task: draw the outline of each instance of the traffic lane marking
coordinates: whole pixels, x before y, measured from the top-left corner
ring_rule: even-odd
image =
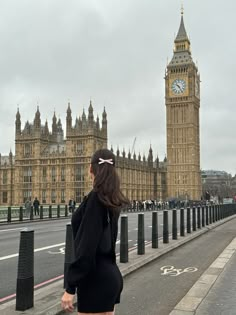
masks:
[[[56,244],[40,248],[35,249],[34,252],[38,252],[53,248],[63,246],[65,245],[65,241],[64,243]],[[19,255],[19,253],[15,253],[15,254],[8,255],[6,256],[0,257],[0,261],[16,257],[20,256]]]
[[[11,231],[22,230],[26,228],[24,227],[20,227],[22,228],[7,229],[0,230],[0,234],[2,232],[7,232]]]

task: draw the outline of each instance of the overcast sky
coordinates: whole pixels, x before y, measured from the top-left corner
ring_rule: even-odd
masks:
[[[135,151],[147,154],[151,142],[155,154],[163,159],[166,152],[166,136],[164,90],[164,75],[167,62],[172,57],[174,39],[179,27],[181,2],[180,0],[12,0],[0,1],[0,128],[1,132],[0,151],[3,155],[14,149],[15,115],[19,104],[23,127],[27,120],[32,122],[38,104],[40,109],[42,122],[48,119],[50,128],[54,110],[65,126],[67,103],[70,99],[73,119],[82,114],[83,108],[87,111],[90,99],[93,103],[95,113],[101,116],[104,105],[108,115],[108,127],[109,147],[131,150],[136,136]],[[191,41],[193,60],[197,61],[201,77],[201,104],[200,113],[201,155],[201,168],[223,170],[236,174],[236,143],[235,139],[236,129],[235,95],[236,89],[236,43],[235,38],[236,22],[235,18],[236,6],[235,0],[228,0],[223,4],[221,0],[184,0],[184,20],[186,29]]]

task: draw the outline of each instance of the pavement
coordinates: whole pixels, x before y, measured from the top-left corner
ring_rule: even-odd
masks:
[[[171,315],[235,315],[236,313],[236,262],[236,236],[233,240],[224,250],[204,273],[188,292],[180,302],[176,305],[174,309],[170,314]]]
[[[231,314],[236,315],[235,295],[236,287],[236,272],[234,268],[236,260],[236,237],[226,248],[223,252],[204,273],[197,281],[186,295],[174,308],[170,315],[204,315]],[[179,237],[178,240],[170,240],[169,244],[164,244],[160,241],[158,249],[152,249],[151,244],[146,246],[145,251],[145,255],[137,255],[136,250],[129,253],[129,262],[124,264],[117,263],[124,278],[131,273],[162,256],[210,231],[227,222],[233,220],[236,222],[236,214],[223,220],[218,221],[211,225],[203,228],[184,237]],[[24,314],[35,315],[50,315],[61,314],[60,299],[63,293],[63,280],[57,282],[35,291],[34,300],[34,308],[24,311],[15,311],[15,300],[0,305],[0,315]],[[146,313],[144,309],[142,315],[163,315],[155,312],[151,313]],[[120,315],[126,315],[124,312]]]

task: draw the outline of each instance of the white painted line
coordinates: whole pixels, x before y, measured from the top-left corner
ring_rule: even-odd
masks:
[[[66,244],[64,243],[59,243],[61,244],[57,244],[44,247],[35,249],[34,252],[37,252],[53,248],[63,246]],[[18,257],[19,253],[14,254],[9,255],[1,257],[0,256],[0,261],[16,257]]]
[[[21,227],[21,228],[10,229],[0,230],[0,232],[6,232],[10,231],[21,230],[25,229],[25,227]]]
[[[116,243],[116,244],[120,244],[120,240],[119,239]],[[128,242],[132,242],[134,240],[128,240]]]

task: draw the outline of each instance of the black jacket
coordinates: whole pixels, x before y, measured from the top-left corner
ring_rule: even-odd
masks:
[[[106,206],[101,203],[96,192],[91,191],[81,204],[79,208],[75,211],[72,217],[72,227],[75,251],[75,261],[70,265],[67,276],[67,284],[66,291],[71,294],[74,294],[76,287],[78,287],[80,281],[86,277],[91,272],[96,270],[96,262],[99,256],[105,256],[111,259],[114,264],[116,259],[115,249],[118,227],[118,215],[114,215]]]

